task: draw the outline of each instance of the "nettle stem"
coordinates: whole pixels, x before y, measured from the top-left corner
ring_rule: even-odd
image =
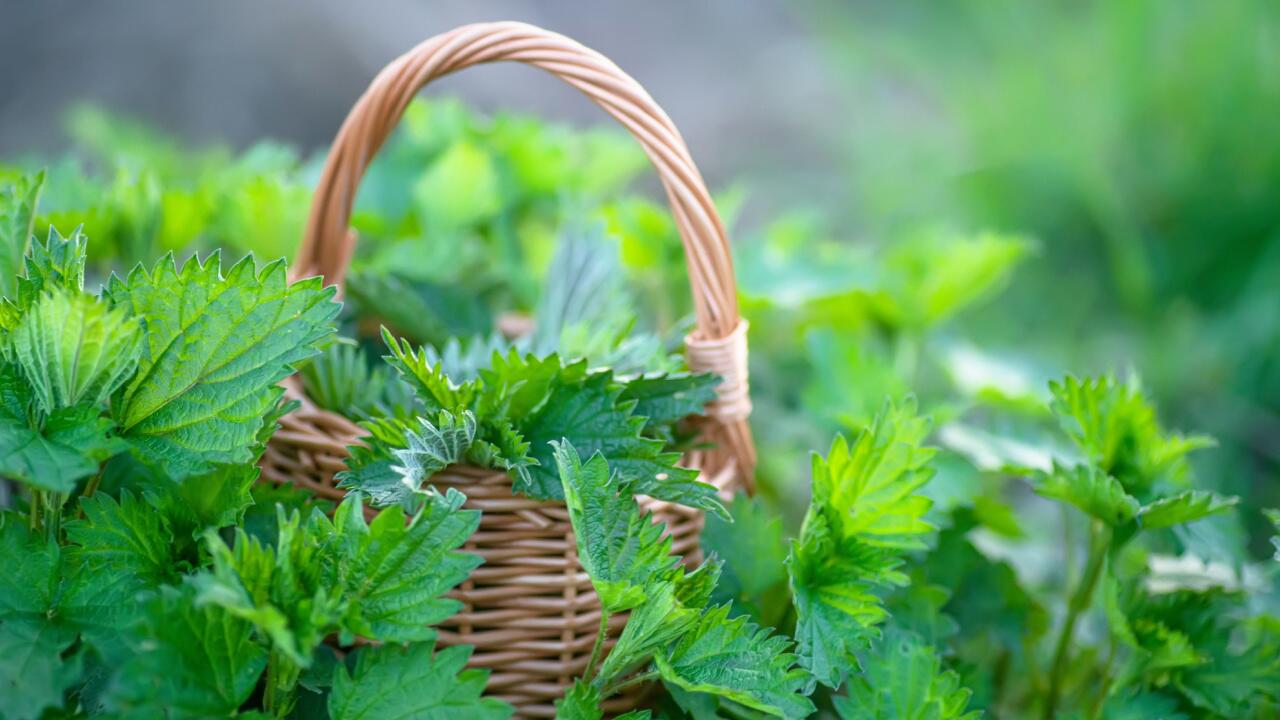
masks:
[[[607,685],[601,692],[601,699],[609,697],[626,689],[632,686],[656,679],[659,675],[658,671],[651,670],[646,672],[635,675],[630,678],[614,684]]]
[[[1089,551],[1084,572],[1078,585],[1069,599],[1066,616],[1055,647],[1049,680],[1049,687],[1043,717],[1047,720],[1055,719],[1063,681],[1075,627],[1080,617],[1091,605],[1094,592],[1104,566],[1110,540],[1106,527],[1094,520],[1091,527]]]
[[[300,673],[300,669],[293,661],[272,649],[268,657],[266,684],[263,699],[263,705],[266,713],[278,718],[284,718],[292,711],[295,700],[295,690]]]
[[[596,667],[602,653],[604,641],[607,636],[610,613],[602,608],[598,631],[586,670],[583,677],[589,682],[594,679],[594,675]]]

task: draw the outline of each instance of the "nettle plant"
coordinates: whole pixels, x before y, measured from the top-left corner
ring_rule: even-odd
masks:
[[[4,243],[23,237],[20,272],[6,275],[0,316],[0,471],[7,497],[0,521],[0,716],[9,720],[45,717],[314,717],[348,718],[423,713],[446,706],[469,717],[507,717],[508,707],[481,697],[485,674],[465,669],[466,649],[433,651],[431,623],[456,611],[456,604],[440,597],[475,567],[476,559],[454,551],[474,529],[479,515],[460,509],[461,495],[433,496],[411,516],[394,507],[367,524],[359,497],[344,502],[330,517],[289,492],[257,490],[255,463],[279,416],[290,408],[277,384],[330,337],[338,307],[317,278],[290,284],[281,261],[259,269],[250,257],[223,271],[218,255],[177,265],[171,257],[110,280],[99,296],[84,292],[85,237],[78,233],[25,243],[36,192],[6,197]],[[331,636],[344,651],[343,663],[323,641]],[[383,643],[353,650],[356,637]]]

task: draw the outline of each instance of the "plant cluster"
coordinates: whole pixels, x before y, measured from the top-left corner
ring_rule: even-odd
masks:
[[[305,170],[290,152],[262,145],[240,156],[190,151],[94,113],[80,114],[76,130],[106,173],[63,162],[44,176],[1,171],[0,270],[0,562],[14,570],[0,578],[0,717],[508,717],[512,709],[483,695],[486,673],[466,668],[466,647],[436,648],[432,628],[459,608],[447,595],[480,561],[460,550],[480,520],[457,492],[437,492],[430,478],[456,461],[508,471],[514,492],[567,503],[581,562],[604,605],[597,653],[557,707],[562,718],[602,718],[601,703],[635,683],[657,684],[648,713],[666,718],[827,717],[856,718],[1269,718],[1280,709],[1280,565],[1257,552],[1280,527],[1280,515],[1220,492],[1232,479],[1202,472],[1210,438],[1169,432],[1137,378],[1057,376],[985,351],[971,339],[962,313],[998,292],[1036,245],[1019,236],[925,231],[862,254],[797,214],[736,245],[743,310],[752,322],[752,380],[762,461],[758,497],[722,501],[676,460],[699,440],[689,420],[714,393],[716,378],[690,373],[678,356],[686,294],[675,226],[653,202],[621,193],[643,159],[621,137],[579,134],[512,116],[484,122],[452,103],[416,104],[372,171],[352,222],[363,235],[342,312],[317,279],[288,284],[283,264],[158,257],[225,246],[287,252],[305,211]],[[256,463],[287,404],[275,384],[296,370],[316,404],[357,420],[369,435],[340,479],[350,496],[336,508],[293,488],[256,485]],[[705,563],[688,566],[634,499],[643,494],[706,510]],[[625,613],[623,636],[606,655],[604,627]],[[504,309],[526,333],[493,334]],[[99,236],[57,233],[82,221]],[[635,318],[633,305],[653,310],[653,325]]]

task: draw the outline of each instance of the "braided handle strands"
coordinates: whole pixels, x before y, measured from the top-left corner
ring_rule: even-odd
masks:
[[[304,238],[294,268],[298,276],[318,274],[340,284],[354,251],[355,234],[347,228],[356,191],[366,169],[417,92],[430,81],[473,65],[502,61],[516,61],[539,67],[581,91],[618,121],[639,141],[659,174],[684,245],[697,322],[696,328],[685,340],[691,370],[713,372],[724,378],[717,400],[707,407],[715,442],[736,463],[743,478],[750,478],[755,464],[755,451],[747,420],[750,410],[747,379],[746,323],[740,318],[731,254],[723,226],[704,183],[681,136],[669,118],[636,81],[603,56],[566,37],[522,22],[495,22],[463,26],[427,40],[392,62],[376,77],[345,120],[332,147],[317,186]]]

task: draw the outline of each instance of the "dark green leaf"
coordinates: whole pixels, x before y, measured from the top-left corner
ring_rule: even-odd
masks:
[[[389,645],[365,647],[359,651],[354,669],[350,674],[341,664],[337,668],[329,701],[329,712],[332,720],[382,720],[390,718],[413,718],[419,720],[453,720],[460,718],[479,720],[503,720],[512,716],[513,708],[498,699],[482,697],[488,673],[482,670],[463,668],[470,654],[470,647],[460,646],[446,648],[432,656],[433,643],[414,643],[405,648]]]

